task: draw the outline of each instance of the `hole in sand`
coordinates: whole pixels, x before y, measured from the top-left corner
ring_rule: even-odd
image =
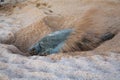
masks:
[[[74,51],[63,51],[63,53],[69,53],[67,54],[79,51],[88,51],[93,50],[99,46],[106,41],[110,40],[115,37],[115,35],[118,33],[107,32],[105,33],[104,33],[98,36],[95,35],[97,34],[90,34],[86,36],[86,35],[82,37],[81,41],[76,42],[76,44],[75,45],[79,48],[74,48]],[[46,56],[47,54],[46,52],[45,55],[40,55],[42,56]],[[90,37],[91,35],[92,37]],[[94,36],[95,37],[93,37],[93,36]],[[59,53],[59,52],[58,51],[58,53]],[[28,53],[27,52],[27,54],[28,54]],[[78,55],[78,54],[77,53],[77,55]]]
[[[113,38],[116,34],[117,33],[106,32],[108,33],[105,33],[101,35],[98,37],[97,38],[99,39],[96,40],[96,37],[93,37],[93,39],[91,39],[87,37],[83,37],[80,43],[79,42],[75,44],[80,48],[81,51],[86,51],[93,50],[99,46],[106,41],[107,41]],[[89,35],[88,34],[88,36],[89,36]]]

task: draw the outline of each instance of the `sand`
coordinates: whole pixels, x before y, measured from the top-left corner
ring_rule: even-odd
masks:
[[[118,0],[105,0],[107,1],[101,0],[29,0],[24,2],[14,3],[15,2],[9,4],[10,8],[10,10],[7,6],[6,9],[1,9],[0,12],[0,80],[119,80],[120,78],[120,35],[119,31],[118,32],[115,36],[114,38],[103,43],[95,49],[90,51],[86,51],[78,52],[71,53],[71,55],[63,53],[55,54],[47,56],[24,56],[25,53],[22,52],[16,47],[12,44],[15,40],[15,33],[21,29],[30,25],[39,20],[45,19],[47,16],[46,24],[50,27],[51,26],[56,27],[57,23],[59,28],[61,25],[65,26],[73,24],[74,25],[78,25],[79,21],[77,22],[75,21],[82,19],[84,15],[93,13],[95,12],[86,13],[87,10],[92,10],[100,8],[101,9],[107,10],[111,12],[111,14],[115,15],[114,18],[108,18],[111,20],[108,24],[110,25],[116,22],[115,26],[115,29],[119,29],[120,26],[116,24],[119,23],[120,17],[119,13],[120,1]],[[99,26],[99,27],[91,29],[92,30],[100,33],[104,32],[105,29],[106,31],[106,27],[102,26],[103,27]],[[99,17],[93,16],[91,17],[95,17],[93,21],[98,21]],[[61,17],[55,17],[57,16],[63,16]],[[101,23],[97,25],[102,25]],[[105,5],[108,4],[108,6]],[[48,18],[49,15],[50,18]],[[111,11],[114,10],[116,11]]]

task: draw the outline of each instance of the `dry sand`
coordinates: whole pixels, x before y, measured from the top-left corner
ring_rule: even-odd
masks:
[[[120,21],[120,1],[118,0],[65,0],[29,0],[27,1],[10,5],[11,7],[10,11],[8,6],[6,9],[0,9],[0,80],[119,80],[120,78],[120,32],[119,34],[120,25],[118,24]],[[25,27],[30,25],[39,20],[42,20],[47,18],[47,20],[45,20],[46,24],[50,27],[56,28],[56,25],[58,24],[57,28],[58,27],[63,26],[76,25],[74,24],[78,25],[79,21],[77,22],[75,21],[82,19],[84,15],[89,14],[93,16],[90,17],[94,17],[94,21],[102,20],[99,16],[93,15],[92,14],[96,8],[102,10],[103,8],[106,12],[106,10],[111,13],[109,14],[110,13],[103,15],[109,15],[108,17],[112,15],[112,14],[116,16],[114,16],[109,18],[111,22],[108,22],[109,25],[115,24],[115,28],[113,29],[118,29],[117,35],[112,39],[103,43],[97,48],[95,50],[89,51],[71,53],[71,55],[62,53],[46,56],[23,56],[24,53],[22,52],[13,45],[11,44],[13,43],[15,39],[15,35],[14,34],[19,30]],[[93,27],[91,30],[101,33],[105,31],[107,29],[106,28],[105,24],[102,24],[98,22],[99,23],[97,28]],[[93,10],[89,12],[91,13],[86,13],[87,10]],[[103,22],[106,23],[105,21],[103,18]],[[61,17],[55,17],[57,16],[63,16]],[[52,18],[50,17],[53,16]]]

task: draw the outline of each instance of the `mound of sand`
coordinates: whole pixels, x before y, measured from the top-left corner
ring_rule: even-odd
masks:
[[[87,80],[99,80],[118,80],[120,77],[120,70],[119,72],[120,66],[120,55],[115,53],[109,52],[108,51],[109,56],[104,56],[104,57],[100,55],[86,56],[85,57],[79,56],[78,58],[72,57],[72,56],[68,58],[62,57],[60,60],[52,59],[49,57],[43,57],[37,56],[27,57],[16,54],[12,54],[14,53],[9,50],[10,46],[12,48],[13,46],[6,45],[0,44],[0,52],[1,50],[0,57],[0,79],[3,80],[40,80]]]

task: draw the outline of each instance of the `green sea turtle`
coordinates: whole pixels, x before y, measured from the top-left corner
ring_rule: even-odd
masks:
[[[28,50],[31,55],[41,55],[42,56],[51,54],[56,53],[58,53],[64,44],[65,40],[69,37],[70,33],[74,30],[70,29],[66,29],[64,30],[56,31],[50,34],[49,34],[41,39],[41,40],[34,45],[30,48],[28,49],[30,50]]]

